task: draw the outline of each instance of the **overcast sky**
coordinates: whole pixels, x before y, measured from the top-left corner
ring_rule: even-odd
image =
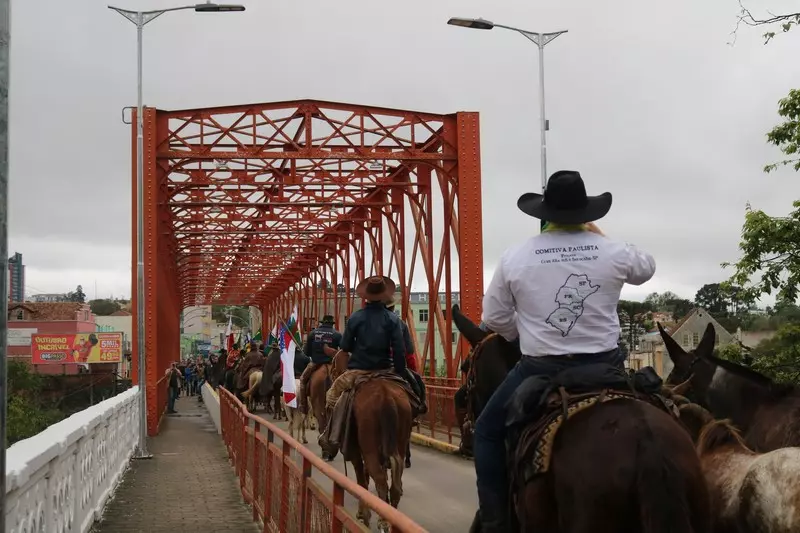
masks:
[[[402,3],[368,0],[246,0],[247,13],[226,15],[168,14],[145,28],[145,104],[167,109],[311,98],[444,113],[464,110],[481,112],[483,204],[487,280],[502,250],[538,231],[536,221],[515,210],[518,194],[539,188],[537,48],[520,35],[505,31],[483,32],[445,26],[449,16],[480,17],[536,31],[570,30],[546,48],[549,172],[564,168],[580,170],[592,195],[611,190],[615,200],[610,214],[598,224],[610,235],[639,245],[654,254],[659,269],[651,283],[624,291],[628,298],[668,289],[690,299],[701,285],[726,278],[719,264],[735,258],[746,201],[775,215],[785,215],[800,192],[800,176],[787,169],[765,176],[761,167],[781,155],[765,143],[765,134],[777,121],[777,101],[800,83],[800,29],[763,46],[762,29],[742,28],[734,46],[729,45],[739,9],[736,0],[675,0],[668,2],[569,0],[406,0]],[[13,2],[11,48],[11,252],[22,252],[27,268],[26,293],[67,291],[82,283],[88,295],[130,294],[130,136],[120,117],[122,107],[135,104],[135,27],[97,0],[22,0]],[[118,0],[126,7],[148,9],[180,5],[179,0]],[[797,11],[798,1],[752,1],[754,10]]]

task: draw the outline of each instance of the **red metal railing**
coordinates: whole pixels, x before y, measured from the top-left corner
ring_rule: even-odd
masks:
[[[219,396],[223,439],[238,477],[243,497],[252,507],[253,519],[262,521],[264,533],[338,533],[355,531],[360,532],[368,531],[345,506],[345,493],[365,503],[372,511],[390,524],[393,532],[406,533],[422,533],[426,531],[410,519],[330,466],[279,428],[259,417],[249,413],[242,403],[224,388],[219,388]],[[323,488],[324,481],[333,485],[330,493]]]
[[[455,416],[454,396],[461,385],[461,380],[457,378],[443,378],[423,376],[426,387],[428,410],[426,414],[418,418],[418,426],[416,430],[421,434],[440,441],[455,445],[460,441],[461,431]]]

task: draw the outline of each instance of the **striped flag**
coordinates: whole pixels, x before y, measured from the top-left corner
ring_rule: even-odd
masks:
[[[284,324],[282,324],[278,334],[278,344],[281,351],[282,386],[284,403],[288,406],[297,408],[297,393],[294,372],[294,359],[296,348],[296,344],[293,336]]]
[[[278,332],[279,328],[277,324],[273,327],[273,328],[269,335],[268,341],[267,343],[269,347],[278,345]]]

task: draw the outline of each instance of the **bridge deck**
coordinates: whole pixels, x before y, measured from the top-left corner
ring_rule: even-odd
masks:
[[[159,436],[149,440],[149,451],[155,456],[150,460],[134,461],[104,513],[103,521],[95,525],[92,533],[124,533],[128,532],[167,533],[193,533],[204,531],[241,533],[259,530],[253,521],[251,512],[243,502],[235,475],[229,464],[225,448],[204,406],[195,398],[181,397],[176,404],[177,415],[168,416],[164,421]]]

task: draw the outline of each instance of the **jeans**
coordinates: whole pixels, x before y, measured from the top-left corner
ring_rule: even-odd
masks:
[[[176,387],[168,387],[168,412],[173,412],[175,405],[175,401],[178,396],[179,389]]]
[[[516,390],[527,377],[542,375],[551,377],[568,368],[593,363],[608,363],[622,368],[624,360],[617,349],[599,354],[586,354],[571,356],[523,357],[507,375],[505,379],[492,395],[476,422],[473,438],[474,455],[481,520],[485,531],[502,531],[507,528],[509,507],[509,484],[506,459],[506,423],[507,405]]]

